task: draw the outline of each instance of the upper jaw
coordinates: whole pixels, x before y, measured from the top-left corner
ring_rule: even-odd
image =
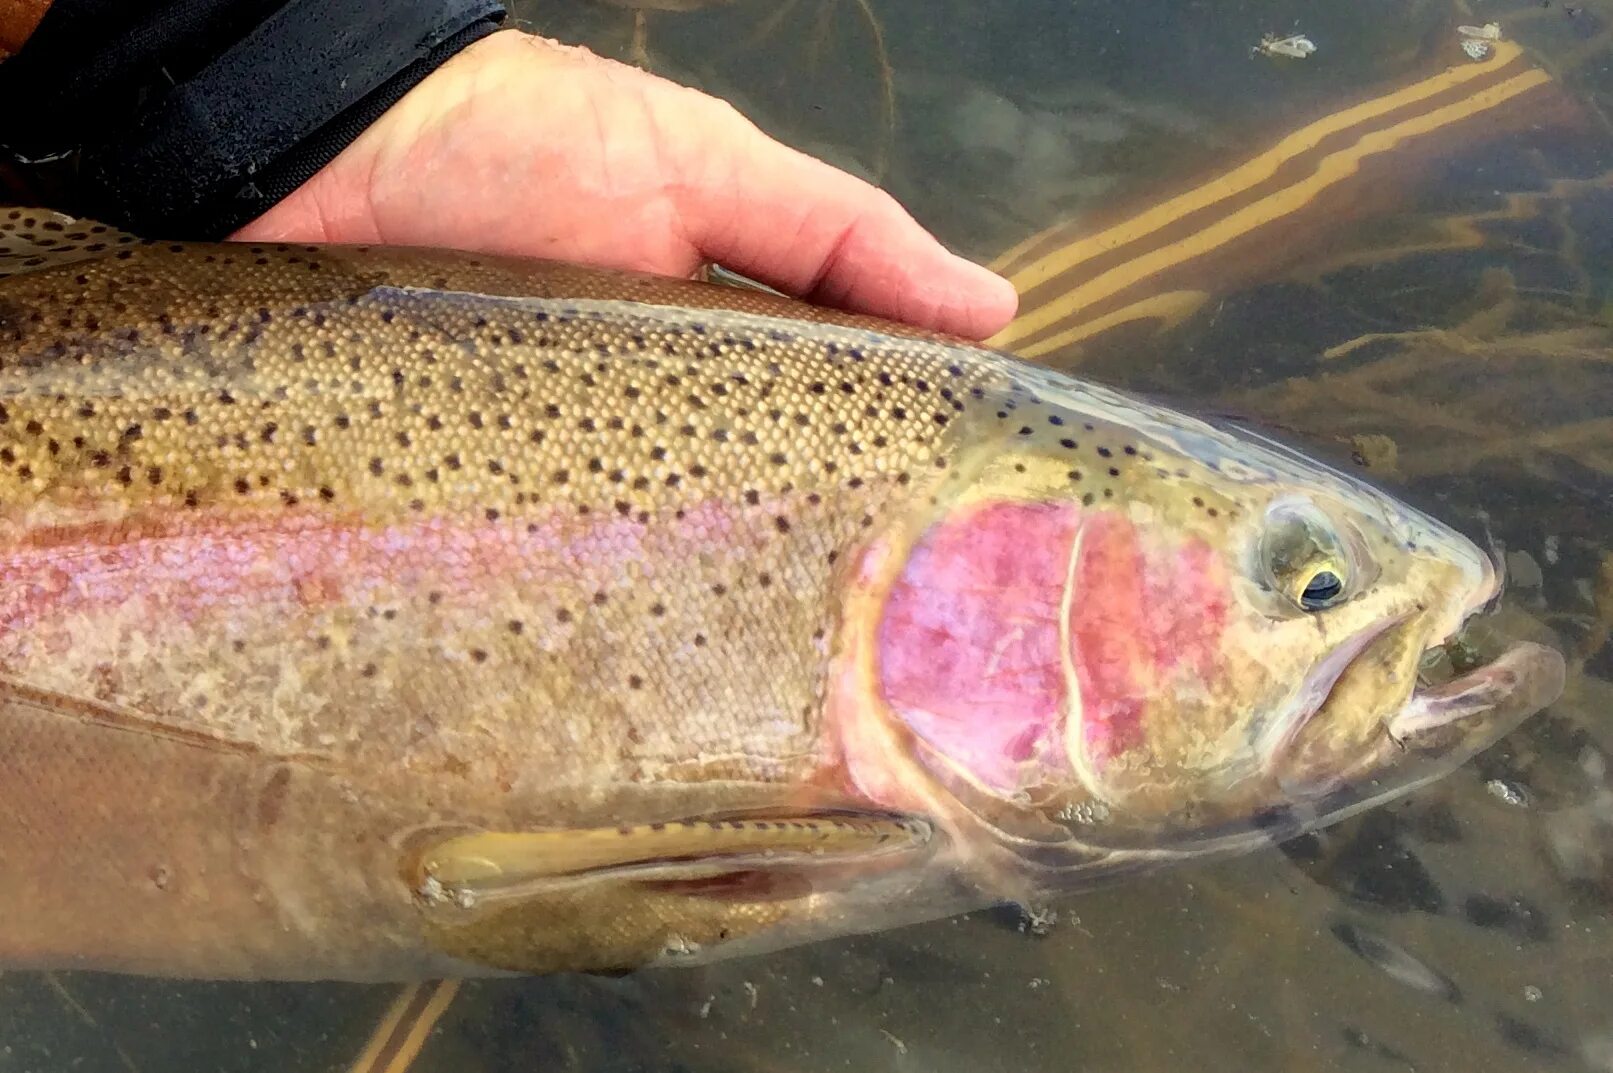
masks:
[[[1504,588],[1504,567],[1497,553],[1487,553],[1475,548],[1480,572],[1480,579],[1461,614],[1463,623],[1474,615],[1489,612],[1500,602]]]

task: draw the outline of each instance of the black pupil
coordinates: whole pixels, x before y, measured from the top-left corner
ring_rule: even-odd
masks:
[[[1309,610],[1321,608],[1332,602],[1341,594],[1343,586],[1341,579],[1331,571],[1323,570],[1315,574],[1306,585],[1301,596],[1301,605]]]

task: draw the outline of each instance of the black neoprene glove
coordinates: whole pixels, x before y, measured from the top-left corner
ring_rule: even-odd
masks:
[[[507,12],[494,0],[56,0],[19,52],[0,64],[0,156],[50,196],[52,205],[153,237],[219,240],[258,216],[310,178],[402,96],[458,51],[499,28]]]

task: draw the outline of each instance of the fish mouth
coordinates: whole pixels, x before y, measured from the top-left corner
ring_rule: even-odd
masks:
[[[1566,683],[1566,661],[1556,649],[1537,643],[1517,640],[1485,662],[1451,679],[1437,683],[1420,680],[1405,703],[1382,719],[1376,745],[1367,747],[1355,765],[1343,767],[1334,777],[1310,782],[1282,779],[1290,803],[1258,817],[1255,824],[1270,840],[1279,842],[1309,830],[1327,826],[1443,779],[1558,699]],[[1462,638],[1458,635],[1427,651],[1436,653]]]
[[[1560,652],[1543,645],[1518,640],[1499,648],[1474,635],[1471,627],[1499,606],[1504,590],[1504,570],[1495,553],[1478,555],[1482,575],[1455,628],[1422,655],[1416,685],[1406,703],[1384,721],[1388,736],[1402,749],[1414,744],[1429,749],[1448,739],[1461,739],[1468,724],[1476,721],[1487,725],[1491,742],[1529,716],[1556,701],[1566,684],[1566,664]]]
[[[1235,818],[1154,841],[1150,847],[1116,847],[1115,857],[1145,868],[1150,862],[1246,851],[1254,845],[1280,843],[1305,832],[1332,825],[1446,777],[1561,696],[1566,677],[1565,661],[1557,650],[1534,642],[1514,641],[1487,660],[1445,680],[1420,679],[1408,698],[1365,733],[1355,763],[1327,763],[1323,771],[1286,771],[1303,745],[1300,732],[1326,709],[1334,688],[1354,662],[1372,649],[1374,642],[1415,616],[1409,615],[1371,626],[1343,642],[1313,672],[1305,686],[1307,703],[1298,706],[1288,725],[1271,729],[1263,743],[1277,750],[1261,757],[1266,776],[1282,788],[1282,801],[1242,818]],[[1466,622],[1426,653],[1441,652],[1464,641]],[[1492,602],[1488,597],[1475,603],[1473,611]]]
[[[1489,661],[1439,685],[1420,683],[1407,703],[1385,723],[1388,734],[1403,748],[1415,743],[1426,748],[1451,735],[1451,729],[1479,718],[1492,724],[1505,720],[1509,730],[1524,718],[1554,702],[1561,694],[1566,682],[1565,660],[1557,650],[1532,642],[1516,642]]]
[[[1527,718],[1555,701],[1564,688],[1566,673],[1562,654],[1546,646],[1522,640],[1503,645],[1489,643],[1470,628],[1499,604],[1504,576],[1497,561],[1480,554],[1478,582],[1442,638],[1420,651],[1415,684],[1402,704],[1378,719],[1389,748],[1372,749],[1353,774],[1407,760],[1406,754],[1460,754],[1459,763],[1487,747]],[[1341,680],[1385,636],[1412,623],[1421,612],[1408,612],[1365,627],[1336,646],[1307,675],[1287,718],[1267,729],[1256,744],[1267,775],[1279,775],[1303,731],[1327,709]],[[1289,790],[1302,790],[1285,779]]]

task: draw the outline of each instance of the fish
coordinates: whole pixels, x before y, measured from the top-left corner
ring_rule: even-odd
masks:
[[[1259,849],[1440,779],[1561,693],[1564,661],[1552,647],[1517,641],[1439,682],[1418,669],[1497,599],[1502,575],[1489,553],[1434,517],[1255,429],[1208,420],[963,341],[746,288],[448,250],[153,241],[38,209],[0,208],[0,900],[0,965],[214,979],[402,980],[695,965],[1016,902],[1030,904],[1171,865]]]
[[[1331,933],[1354,954],[1383,972],[1391,979],[1403,985],[1440,998],[1452,1004],[1459,1004],[1464,1000],[1461,988],[1445,973],[1431,966],[1392,940],[1371,930],[1342,919],[1331,926]]]

